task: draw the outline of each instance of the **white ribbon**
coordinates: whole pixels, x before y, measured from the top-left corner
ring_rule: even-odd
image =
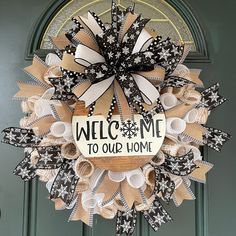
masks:
[[[157,89],[153,86],[151,82],[150,82],[144,77],[138,74],[132,74],[132,76],[134,79],[138,87],[141,92],[143,98],[145,102],[146,103],[150,105],[155,102],[160,95]]]
[[[109,78],[97,83],[91,85],[79,98],[79,100],[85,101],[85,105],[86,107],[90,105],[94,102],[101,96],[103,95],[110,86],[115,78],[115,76],[114,75]]]
[[[184,120],[188,123],[195,123],[197,121],[199,113],[197,109],[191,109],[193,110],[188,111],[184,118]]]
[[[137,40],[133,49],[132,54],[137,53],[137,52],[146,50],[151,43],[153,38],[146,30],[145,27],[141,32]]]
[[[105,170],[103,169],[96,168],[93,173],[91,177],[90,178],[90,185],[91,189],[93,189],[97,186],[98,182],[102,176]]]
[[[51,125],[50,130],[52,135],[56,137],[62,137],[67,138],[72,136],[72,130],[71,123],[64,122],[60,121],[56,121],[58,122],[55,122]]]
[[[125,172],[118,172],[108,171],[108,176],[111,181],[117,182],[121,182],[125,179],[126,175]]]
[[[141,169],[136,169],[134,170],[133,170],[126,172],[126,177],[127,181],[131,187],[136,188],[137,188],[137,189],[142,187],[145,183],[145,178],[143,172],[142,173]]]
[[[86,191],[82,193],[81,201],[82,205],[85,210],[92,209],[96,208],[96,207],[101,205],[102,202],[105,195],[104,193],[94,193],[90,190]]]
[[[90,48],[82,44],[79,44],[76,49],[75,56],[75,62],[77,62],[77,63],[87,67],[88,66],[92,65],[90,64],[95,64],[100,62],[101,63],[105,62],[105,60],[103,56]]]
[[[38,100],[34,101],[34,108],[35,113],[39,118],[46,115],[53,115],[53,113],[50,106],[51,104],[54,105],[61,105],[60,101],[52,100],[50,100],[50,99],[54,93],[55,88],[49,88],[51,89],[47,89],[44,93]]]
[[[90,12],[88,12],[87,18],[80,16],[81,21],[92,31],[95,36],[103,32],[102,28],[99,25]]]
[[[202,156],[200,151],[197,147],[190,145],[186,145],[184,146],[186,150],[185,152],[187,153],[191,150],[192,150],[194,157],[194,161],[201,160],[202,160]]]
[[[179,134],[183,132],[184,131],[186,127],[186,123],[183,119],[176,117],[170,117],[172,118],[167,118],[166,123],[166,129],[167,133],[175,135],[175,134]]]
[[[165,93],[161,95],[160,98],[161,103],[164,109],[167,110],[177,105],[178,101],[176,97],[171,93]]]
[[[61,61],[61,60],[56,54],[52,53],[48,53],[45,59],[45,63],[49,66],[59,66]]]

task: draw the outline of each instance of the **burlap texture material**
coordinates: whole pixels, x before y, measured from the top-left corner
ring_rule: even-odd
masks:
[[[77,202],[77,206],[75,211],[73,215],[71,215],[70,220],[72,221],[76,221],[80,220],[86,224],[89,225],[89,212],[83,209],[85,208],[82,207],[81,198],[81,193],[78,197]]]
[[[199,124],[195,123],[186,123],[186,128],[183,133],[188,136],[201,143],[203,142],[203,136],[205,132],[206,132],[204,127]]]
[[[128,183],[127,180],[125,180],[121,182],[121,191],[127,204],[130,209],[131,209],[134,203],[134,202],[141,203],[142,203],[142,198],[141,198],[139,190],[131,187]]]
[[[108,117],[109,111],[114,94],[113,86],[110,86],[110,88],[96,101],[96,105],[94,110],[93,115],[103,115],[106,119],[107,115]]]
[[[53,116],[49,115],[50,116],[46,116],[42,117],[35,121],[33,123],[31,126],[35,134],[35,135],[40,136],[47,134],[50,130],[51,125],[55,122],[57,121]]]
[[[46,89],[39,85],[27,83],[21,82],[17,82],[17,84],[20,90],[15,94],[13,98],[29,98],[36,95],[41,96],[46,90]]]
[[[195,164],[199,167],[193,171],[189,176],[190,178],[194,180],[202,183],[206,183],[206,174],[213,168],[213,164],[204,161],[198,160],[199,161],[195,161]]]
[[[66,142],[68,143],[64,143],[61,147],[61,153],[64,158],[69,159],[77,159],[81,154],[81,153],[74,142]]]
[[[185,183],[183,183],[176,189],[175,190],[173,196],[174,199],[177,206],[180,206],[184,200],[194,200],[195,198],[191,190],[187,187]]]
[[[84,73],[85,67],[79,64],[74,61],[75,59],[76,58],[72,55],[65,52],[63,54],[62,62],[61,60],[60,66],[65,69],[69,71],[72,71],[80,73]]]
[[[65,47],[70,44],[70,42],[65,35],[66,34],[61,34],[56,37],[50,37],[51,40],[54,45],[60,50],[64,50]]]
[[[84,158],[85,157],[80,156],[75,163],[74,169],[77,176],[79,176],[81,178],[88,178],[93,174],[94,170],[94,166],[89,160]]]
[[[113,195],[115,194],[118,189],[120,185],[120,183],[111,181],[108,176],[107,173],[103,180],[101,184],[99,186],[96,191],[96,193],[104,193],[105,195],[103,201],[104,202],[109,200],[112,199]]]
[[[183,118],[186,114],[187,112],[191,110],[194,106],[193,104],[191,105],[186,104],[182,103],[183,104],[180,104],[172,108],[167,110],[166,112],[165,110],[165,114],[166,118],[174,117]]]
[[[75,39],[81,43],[94,50],[97,52],[99,52],[100,51],[98,46],[96,42],[92,36],[92,35],[85,31],[85,30],[81,30],[74,36],[74,40]]]

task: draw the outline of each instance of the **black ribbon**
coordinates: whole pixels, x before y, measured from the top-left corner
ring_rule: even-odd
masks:
[[[220,152],[223,146],[231,137],[231,135],[225,132],[218,129],[217,129],[210,127],[205,127],[207,131],[204,135],[203,138],[204,143],[209,147],[219,152]]]
[[[157,196],[159,192],[160,194],[161,192],[162,199],[166,202],[168,203],[170,200],[175,189],[175,185],[174,180],[173,182],[169,176],[169,174],[164,171],[162,167],[154,167],[155,173],[155,184],[153,194]]]
[[[65,35],[70,42],[75,45],[79,44],[78,43],[74,38],[77,33],[82,29],[84,28],[82,26],[77,19],[73,18],[72,17],[72,21],[74,22],[74,27],[68,30],[65,34]]]
[[[119,211],[117,212],[116,229],[116,235],[119,236],[122,234],[131,235],[134,231],[137,219],[137,213],[134,207],[130,210],[125,212]]]
[[[219,83],[217,83],[213,85],[201,92],[202,97],[201,100],[200,104],[196,107],[204,107],[208,109],[209,110],[211,110],[215,108],[220,105],[226,101],[227,101],[227,99],[223,97],[219,94]]]
[[[32,150],[30,147],[29,149],[25,149],[25,157],[16,167],[13,172],[13,174],[20,176],[23,181],[28,181],[36,177],[36,169],[35,165],[31,164],[31,158],[30,160]]]
[[[158,36],[150,45],[147,50],[152,52],[155,56],[154,58],[155,60],[155,64],[157,64],[162,67],[165,68],[166,76],[172,74],[175,69],[180,61],[183,55],[184,50],[184,46],[178,46],[171,42],[170,37],[165,40],[161,41],[163,37]]]
[[[143,116],[144,120],[148,123],[153,116],[159,113],[163,113],[164,111],[164,109],[159,98],[158,98],[156,102],[157,103],[154,107],[149,110],[145,110],[143,105],[141,104],[143,103],[137,102],[137,104],[135,104],[134,108],[137,112]]]
[[[40,142],[42,138],[39,137],[35,135],[32,129],[28,129],[15,127],[10,127],[3,130],[4,136],[2,142],[5,143],[18,147],[26,148],[27,147],[33,147],[37,146]]]
[[[182,156],[175,157],[168,154],[165,154],[165,161],[163,164],[164,170],[172,174],[180,176],[184,176],[188,175],[194,171],[197,167],[197,166],[194,162],[194,156],[192,151],[190,150],[188,153]]]
[[[66,158],[61,166],[59,171],[54,181],[50,191],[50,198],[53,199],[59,198],[61,199],[68,205],[74,200],[74,196],[77,183],[79,179],[79,178],[75,173],[73,168],[75,160],[68,160]]]
[[[39,155],[39,159],[36,165],[36,168],[39,169],[55,169],[60,168],[64,161],[64,159],[61,155],[61,146],[41,146],[36,148]]]
[[[153,229],[155,231],[156,231],[160,228],[162,224],[173,221],[172,220],[172,218],[164,208],[157,197],[156,197],[150,206],[148,210],[141,211],[141,212],[148,223]],[[116,229],[116,235],[119,236],[123,234],[130,235],[132,235],[135,229],[137,218],[137,212],[134,207],[130,210],[125,212],[119,211],[117,212]]]
[[[181,77],[175,76],[169,76],[165,78],[162,84],[161,83],[162,88],[167,87],[174,87],[179,88],[189,84],[196,84],[191,81]]]
[[[157,231],[160,227],[163,224],[169,222],[173,221],[172,220],[171,216],[169,215],[160,202],[158,198],[159,197],[156,197],[148,210],[142,211],[144,217],[152,228],[153,228],[154,231]]]

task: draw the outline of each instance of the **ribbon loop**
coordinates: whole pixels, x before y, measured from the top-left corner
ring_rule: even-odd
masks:
[[[185,176],[193,172],[197,167],[197,166],[194,162],[194,156],[192,151],[191,149],[188,153],[182,156],[175,157],[168,154],[165,154],[165,163],[163,163],[164,169],[172,174],[180,176]]]

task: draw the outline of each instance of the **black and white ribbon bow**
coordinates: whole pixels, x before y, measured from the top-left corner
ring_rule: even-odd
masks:
[[[64,101],[69,100],[75,98],[75,96],[72,91],[72,88],[77,84],[77,80],[76,78],[72,78],[67,76],[62,76],[64,77],[59,77],[51,78],[49,79],[51,83],[54,87],[55,88],[54,93],[51,98],[51,100],[60,100]]]
[[[157,197],[156,197],[150,206],[151,207],[147,210],[141,211],[142,214],[154,231],[158,230],[162,224],[173,221],[171,217],[164,208]],[[116,236],[120,236],[121,234],[132,235],[135,229],[137,218],[137,213],[134,207],[130,210],[125,212],[118,211],[117,213],[116,230]]]
[[[166,77],[161,85],[162,88],[167,87],[174,87],[179,88],[189,84],[194,84],[193,82],[184,78],[176,76],[170,76]]]
[[[179,62],[183,54],[184,46],[177,46],[168,39],[162,41],[161,37],[154,38],[148,32],[146,26],[149,20],[141,18],[141,15],[137,15],[132,23],[125,32],[123,25],[129,14],[133,14],[133,7],[128,8],[124,11],[120,10],[115,3],[112,3],[112,21],[111,25],[105,25],[94,12],[88,12],[88,18],[80,17],[72,19],[76,25],[73,29],[67,32],[66,36],[73,44],[65,48],[65,52],[74,56],[77,64],[85,68],[84,73],[74,75],[72,71],[68,71],[64,69],[65,74],[70,77],[75,79],[74,83],[78,93],[77,99],[84,101],[87,108],[96,101],[112,86],[115,80],[121,88],[129,106],[133,107],[142,103],[150,105],[156,102],[159,96],[159,90],[143,75],[138,72],[145,72],[154,70],[156,66],[160,66],[166,70],[166,74],[171,74]],[[72,90],[64,85],[64,79],[51,79],[51,81],[55,87],[55,97],[62,99],[71,98],[73,94]],[[99,50],[93,49],[75,40],[75,36],[81,31],[86,32],[89,37],[97,46]],[[82,82],[86,79],[90,81],[91,85],[87,87]],[[114,94],[118,100],[120,95],[116,95],[115,87]],[[79,77],[78,81],[75,80]]]

